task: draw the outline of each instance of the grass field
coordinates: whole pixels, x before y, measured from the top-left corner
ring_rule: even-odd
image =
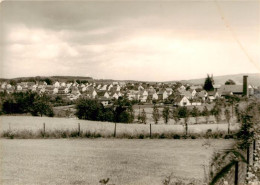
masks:
[[[192,140],[148,140],[108,139],[54,139],[14,140],[4,139],[0,139],[1,152],[0,159],[1,168],[0,169],[0,184],[7,185],[66,185],[87,184],[92,185],[99,184],[99,180],[106,178],[111,178],[109,184],[123,185],[160,185],[165,177],[173,174],[176,178],[185,179],[201,184],[204,180],[209,161],[214,151],[222,149],[230,148],[234,141],[232,140],[207,140],[208,145],[204,145],[207,141],[202,139]]]
[[[86,131],[99,133],[103,135],[112,135],[114,131],[114,123],[104,122],[99,122],[84,120],[73,119],[67,118],[55,118],[43,117],[21,116],[0,116],[0,134],[5,131],[9,130],[9,129],[13,131],[28,130],[35,132],[43,129],[43,123],[45,123],[46,131],[61,130],[72,130],[78,128],[78,123],[80,123],[81,131]],[[149,134],[149,125],[141,124],[123,124],[117,123],[117,134]],[[206,133],[207,129],[212,129],[212,131],[227,131],[227,126],[226,122],[221,124],[207,124],[189,125],[189,133]],[[157,134],[174,132],[175,133],[183,133],[185,128],[181,125],[175,125],[157,124],[159,125],[152,124],[152,133],[159,133]],[[231,130],[237,130],[239,127],[239,125],[234,123],[231,126]]]

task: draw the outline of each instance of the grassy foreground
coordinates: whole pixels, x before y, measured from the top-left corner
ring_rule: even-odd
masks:
[[[61,184],[67,185],[74,184],[99,184],[99,180],[106,178],[110,178],[109,184],[123,185],[160,185],[165,177],[171,174],[178,179],[185,179],[202,184],[207,173],[209,162],[214,151],[229,148],[233,144],[234,140],[205,140],[201,139],[193,140],[139,140],[117,139],[97,139],[93,140],[79,139],[67,139],[51,140],[47,139],[41,140],[36,139],[32,140],[14,140],[0,139],[1,153],[0,157],[1,165],[0,180],[3,185],[11,185],[16,184],[20,185],[38,184],[42,185]]]
[[[42,138],[43,124],[44,122],[45,126],[45,137],[50,138],[59,138],[76,137],[78,134],[78,124],[80,124],[80,129],[83,137],[112,137],[114,133],[115,124],[110,122],[99,122],[93,121],[63,118],[36,117],[28,116],[0,116],[0,136],[10,138],[10,137],[19,138]],[[138,138],[143,135],[144,138],[150,135],[150,124],[127,124],[117,123],[116,130],[116,135],[120,138]],[[197,125],[188,125],[188,133],[194,135],[197,139],[205,135],[209,129],[214,133],[215,132],[221,134],[220,139],[227,133],[228,124],[201,124]],[[159,125],[152,124],[152,135],[156,138],[160,137],[164,134],[165,135],[161,137],[172,138],[175,133],[183,136],[185,129],[183,125],[175,125],[157,124]],[[234,123],[231,126],[231,130],[234,131],[238,130],[239,125]],[[212,138],[219,138],[219,136],[215,137],[214,134]]]

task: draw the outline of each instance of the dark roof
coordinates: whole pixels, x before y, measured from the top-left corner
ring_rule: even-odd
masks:
[[[238,93],[243,93],[243,85],[222,85],[219,90],[223,95],[223,92],[227,92]]]

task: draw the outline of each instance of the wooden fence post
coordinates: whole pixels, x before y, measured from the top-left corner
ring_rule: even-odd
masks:
[[[43,137],[45,137],[45,123],[43,123]]]
[[[255,161],[255,157],[254,153],[256,149],[256,140],[254,138],[253,143],[253,164]]]
[[[80,123],[78,123],[78,136],[80,136]]]
[[[235,175],[234,184],[237,185],[238,185],[238,179],[239,167],[239,163],[240,162],[236,161],[235,166]]]
[[[247,173],[249,171],[250,159],[250,146],[248,146],[247,149]]]
[[[151,124],[150,125],[150,139],[152,136]]]
[[[116,137],[116,124],[115,122],[114,133],[114,137]]]

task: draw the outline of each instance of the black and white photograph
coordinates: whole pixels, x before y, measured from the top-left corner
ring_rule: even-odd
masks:
[[[0,185],[260,185],[260,0],[61,0],[0,0]]]

